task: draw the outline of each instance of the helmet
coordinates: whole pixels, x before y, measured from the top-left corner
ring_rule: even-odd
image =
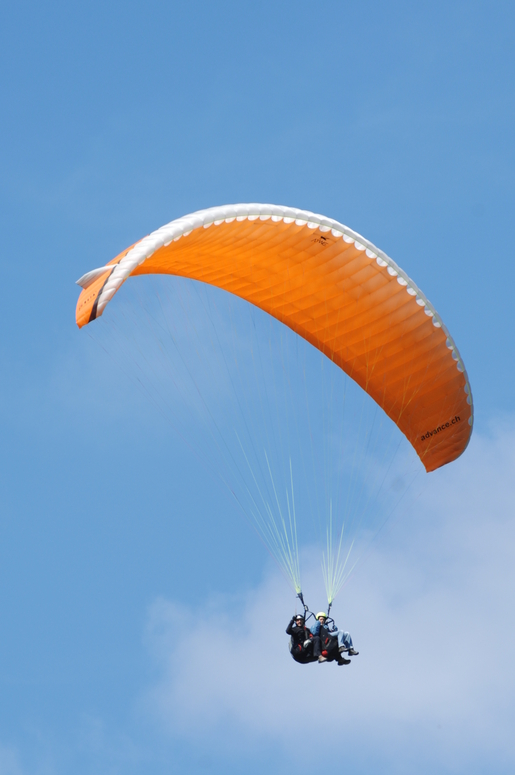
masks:
[[[317,621],[320,617],[325,617],[323,618],[327,619],[327,614],[324,612],[320,612],[318,613],[317,613],[316,617]]]
[[[294,619],[297,620],[301,619],[303,622],[305,619],[304,615],[300,614],[294,616]]]

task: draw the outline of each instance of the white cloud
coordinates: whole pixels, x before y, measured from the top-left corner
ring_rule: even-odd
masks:
[[[271,573],[259,588],[248,595],[243,606],[230,600],[189,614],[181,605],[158,599],[150,611],[148,640],[160,667],[160,678],[146,702],[170,733],[203,744],[239,751],[279,745],[287,756],[298,747],[309,732],[307,751],[322,744],[331,756],[344,755],[348,763],[381,762],[382,771],[423,772],[483,772],[487,761],[491,772],[512,771],[515,764],[515,670],[513,657],[515,573],[514,569],[515,429],[498,428],[489,437],[476,435],[470,448],[460,461],[428,477],[427,488],[410,515],[390,528],[334,608],[340,625],[351,630],[360,654],[348,668],[329,665],[298,666],[288,657],[285,630],[294,603],[280,574]],[[304,573],[304,586],[313,605],[317,599],[311,590],[320,590],[318,567]]]

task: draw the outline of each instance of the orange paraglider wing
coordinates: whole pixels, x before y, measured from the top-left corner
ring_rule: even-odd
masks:
[[[383,409],[410,441],[428,472],[455,460],[466,449],[472,430],[472,398],[467,376],[456,346],[434,308],[407,275],[390,258],[352,230],[331,219],[305,211],[271,205],[245,204],[210,208],[173,221],[121,253],[107,265],[87,274],[77,282],[84,288],[78,300],[76,317],[79,328],[95,319],[128,277],[143,274],[170,274],[194,279],[224,289],[269,313],[319,349],[358,383]]]

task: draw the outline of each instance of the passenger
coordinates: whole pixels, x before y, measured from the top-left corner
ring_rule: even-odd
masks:
[[[326,624],[327,616],[324,612],[319,612],[316,617],[317,620],[311,628],[312,635],[319,635],[322,641],[322,649],[324,645],[324,642],[328,643],[328,638],[337,638],[338,644],[338,650],[340,654],[347,652],[349,656],[355,656],[359,653],[354,649],[352,639],[349,633],[344,631],[339,630],[335,625],[331,631]],[[346,665],[351,660],[345,660]]]
[[[305,618],[301,615],[297,615],[292,618],[286,629],[286,633],[291,636],[291,654],[294,660],[303,663],[309,662],[317,658],[319,662],[323,662],[327,659],[321,655],[321,643],[319,635],[313,635],[305,625]]]

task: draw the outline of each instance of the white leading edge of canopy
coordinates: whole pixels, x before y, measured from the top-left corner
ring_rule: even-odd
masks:
[[[99,316],[119,288],[136,267],[152,256],[158,249],[189,235],[196,228],[207,228],[226,222],[249,220],[271,220],[276,222],[283,221],[287,224],[293,223],[313,229],[318,228],[322,233],[331,231],[334,237],[340,237],[349,243],[353,242],[358,250],[364,250],[370,259],[375,259],[379,267],[386,268],[389,275],[397,278],[397,282],[406,289],[432,320],[435,327],[441,327],[447,337],[447,345],[459,371],[463,373],[466,381],[464,389],[472,412],[469,423],[472,428],[473,422],[473,411],[472,396],[467,373],[457,347],[434,307],[411,279],[392,259],[361,235],[333,219],[296,208],[266,204],[249,203],[214,207],[198,211],[179,218],[161,227],[138,242],[118,263],[94,269],[82,276],[76,283],[85,289],[98,277],[108,270],[113,270],[99,295],[97,309]]]

